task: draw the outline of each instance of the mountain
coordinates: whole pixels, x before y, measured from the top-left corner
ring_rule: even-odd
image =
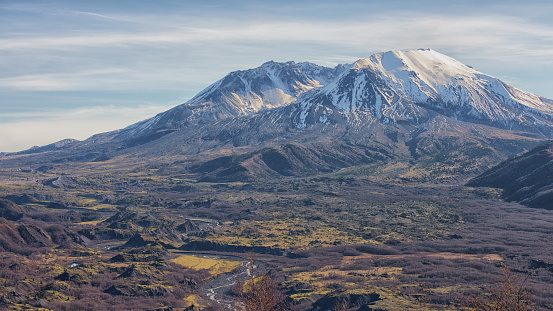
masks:
[[[493,77],[486,75],[447,56],[431,50],[397,51],[375,54],[368,58],[357,61],[349,70],[344,72],[332,83],[327,85],[308,98],[300,102],[296,120],[296,126],[302,128],[308,125],[305,118],[311,106],[320,105],[337,109],[345,113],[352,119],[375,119],[385,124],[394,123],[425,124],[431,117],[430,111],[458,120],[513,130],[522,130],[551,137],[551,122],[553,118],[553,101],[516,89]]]
[[[552,139],[551,101],[516,89],[432,50],[383,52],[346,66],[326,68],[304,63],[267,63],[256,69],[231,73],[183,105],[126,128],[34,153],[6,155],[0,159],[0,202],[0,268],[7,290],[0,294],[0,304],[7,308],[78,309],[103,303],[95,309],[138,309],[185,308],[185,303],[206,305],[227,300],[226,287],[243,272],[237,265],[262,266],[275,278],[302,310],[326,309],[337,305],[355,309],[420,309],[420,294],[427,296],[429,310],[452,308],[452,297],[487,296],[487,289],[494,288],[500,266],[515,267],[537,287],[535,302],[543,309],[553,309],[553,264],[549,247],[553,211],[531,209],[496,199],[497,190],[466,188],[466,181],[479,175],[468,185],[502,187],[506,198],[546,208],[551,200],[551,175],[552,142],[487,171],[492,167]],[[440,290],[424,293],[412,286],[422,280],[438,285]],[[212,258],[189,257],[195,253],[177,253],[171,250],[210,251]],[[243,251],[260,254],[245,257]]]
[[[306,62],[302,63],[289,62],[281,63],[270,61],[257,68],[244,71],[233,72],[206,88],[186,103],[159,114],[154,117],[132,125],[118,132],[117,139],[134,139],[130,145],[136,144],[155,139],[177,129],[194,125],[236,116],[254,114],[258,112],[287,105],[295,101],[298,97],[307,92],[320,87],[334,80],[346,67],[341,65],[332,69]]]
[[[28,165],[42,165],[53,162],[92,161],[100,162],[112,159],[156,159],[169,156],[189,157],[189,166],[177,168],[199,174],[200,179],[222,178],[235,180],[309,175],[333,171],[346,167],[370,164],[403,162],[405,168],[399,174],[402,178],[430,180],[477,174],[510,157],[526,151],[553,136],[553,101],[515,88],[433,50],[381,52],[351,64],[327,68],[308,63],[265,63],[259,68],[233,72],[210,86],[186,103],[121,130],[96,135],[82,142],[74,142],[56,150],[18,159],[18,163]]]
[[[57,142],[43,146],[34,146],[29,149],[23,151],[11,153],[0,153],[0,157],[8,155],[20,155],[29,154],[42,153],[50,151],[53,151],[62,148],[67,145],[77,142],[78,142],[78,140],[72,139],[64,139]]]
[[[547,142],[517,157],[505,161],[470,181],[467,185],[478,187],[491,187],[503,189],[503,198],[507,201],[514,201],[535,208],[553,209],[553,142]]]
[[[142,134],[176,129],[237,116],[253,114],[270,109],[294,104],[294,127],[301,129],[318,122],[329,122],[328,115],[321,106],[347,114],[351,122],[367,114],[384,124],[407,122],[417,124],[425,123],[430,118],[428,110],[459,120],[513,130],[522,130],[548,137],[552,135],[550,125],[553,119],[553,101],[514,88],[493,77],[484,74],[449,57],[432,50],[397,51],[375,54],[352,65],[341,65],[331,69],[308,63],[281,63],[269,62],[256,69],[233,72],[205,89],[188,102],[156,116],[123,129],[118,135],[124,137],[136,137]]]

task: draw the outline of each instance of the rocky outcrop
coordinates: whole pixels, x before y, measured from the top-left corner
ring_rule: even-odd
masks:
[[[340,304],[345,303],[349,309],[356,308],[355,310],[362,311],[370,311],[374,310],[369,306],[375,302],[381,300],[380,295],[375,293],[355,293],[339,292],[337,293],[330,293],[319,299],[314,303],[311,310],[314,311],[321,311],[334,310]]]
[[[467,185],[475,187],[490,187],[503,189],[502,197],[507,201],[514,201],[530,207],[553,210],[553,142],[549,142],[535,148],[528,152],[516,157],[503,162],[470,181]]]
[[[188,233],[198,231],[200,230],[200,226],[194,222],[190,221],[192,220],[187,219],[185,222],[177,226],[176,229],[177,230],[180,232],[184,233]]]
[[[281,256],[288,254],[286,250],[277,248],[273,248],[264,246],[255,246],[233,245],[224,244],[208,241],[193,241],[183,245],[179,248],[180,250],[193,251],[216,251],[225,252],[246,253],[250,252],[262,254],[269,254]]]

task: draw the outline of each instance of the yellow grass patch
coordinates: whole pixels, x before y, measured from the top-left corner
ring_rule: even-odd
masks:
[[[194,294],[186,297],[183,299],[187,302],[188,306],[192,306],[192,305],[196,306],[205,307],[207,306],[207,303],[199,296]]]
[[[217,235],[209,237],[208,240],[222,244],[271,247],[280,248],[289,248],[306,249],[326,245],[334,245],[337,241],[341,244],[357,244],[369,242],[367,240],[351,234],[323,223],[318,223],[316,226],[308,221],[300,219],[280,219],[278,220],[244,222],[238,226],[230,226],[224,231],[220,231]]]
[[[482,255],[468,254],[452,253],[442,252],[444,253],[426,254],[426,256],[433,257],[438,257],[446,259],[464,259],[477,260],[498,261],[502,261],[503,259],[502,257],[497,254],[490,254]]]
[[[96,221],[91,221],[76,223],[79,225],[86,225],[95,226],[99,223],[103,221],[104,220],[94,220]]]
[[[107,204],[100,204],[88,208],[88,209],[97,210],[110,210],[114,211],[116,210],[116,206],[115,205]]]
[[[189,255],[182,255],[179,257],[171,260],[171,261],[188,268],[196,270],[205,269],[209,271],[214,276],[222,273],[226,273],[231,271],[241,264],[241,262],[237,261],[222,259],[215,259]]]
[[[447,252],[432,253],[424,252],[418,252],[420,253],[410,254],[384,255],[380,255],[368,254],[364,253],[358,256],[344,257],[342,260],[342,265],[355,263],[358,259],[379,258],[398,259],[412,257],[419,257],[424,256],[437,258],[450,259],[462,259],[475,260],[498,261],[502,261],[503,259],[500,255],[496,254],[487,254],[483,255],[473,254],[453,253]]]

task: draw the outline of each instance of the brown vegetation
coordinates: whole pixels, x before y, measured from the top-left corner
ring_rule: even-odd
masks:
[[[247,279],[243,280],[239,279],[235,284],[235,289],[238,299],[234,304],[235,311],[286,311],[291,309],[291,306],[287,299],[286,295],[280,290],[277,283],[274,278],[258,266],[255,256],[251,255],[246,270]]]
[[[528,277],[522,278],[516,275],[509,269],[505,267],[502,270],[503,275],[497,284],[494,285],[488,296],[473,297],[468,303],[468,309],[476,311],[530,311],[537,310],[533,303],[532,290],[527,286]]]

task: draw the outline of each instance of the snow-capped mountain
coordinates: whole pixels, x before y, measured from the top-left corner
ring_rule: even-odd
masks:
[[[443,54],[430,50],[380,52],[351,64],[327,68],[308,63],[282,63],[268,62],[257,68],[233,72],[208,87],[186,103],[118,131],[96,135],[82,142],[75,142],[45,153],[43,158],[26,159],[27,163],[46,163],[50,161],[105,161],[119,156],[149,159],[167,156],[198,157],[191,161],[215,160],[198,166],[194,172],[207,175],[210,180],[234,180],[307,174],[331,171],[374,161],[404,161],[411,171],[405,176],[423,176],[427,178],[448,178],[453,175],[474,174],[553,137],[553,101],[515,88]],[[221,159],[216,157],[229,153],[234,156]]]
[[[132,125],[123,130],[120,135],[124,137],[134,137],[150,133],[153,131],[172,130],[192,125],[236,116],[252,114],[269,109],[285,106],[297,100],[299,96],[314,89],[319,88],[334,80],[347,66],[341,65],[331,68],[319,66],[308,62],[298,63],[293,62],[279,63],[270,61],[257,68],[243,71],[235,71],[209,86],[187,102],[157,116]]]
[[[553,119],[553,101],[516,89],[495,78],[480,72],[452,58],[432,50],[416,50],[414,51],[392,51],[375,54],[370,57],[357,61],[350,69],[343,72],[336,80],[317,91],[309,97],[297,102],[295,123],[299,129],[308,126],[306,119],[314,106],[323,106],[338,109],[354,120],[360,111],[365,112],[365,117],[385,123],[409,122],[421,125],[429,119],[428,110],[459,120],[494,126],[507,129],[529,130],[533,132],[546,131],[544,135],[551,136],[550,124]],[[325,122],[325,116],[311,119]]]
[[[452,58],[429,49],[409,51],[392,51],[376,54],[351,64],[328,68],[305,62],[301,63],[289,62],[284,63],[268,62],[257,68],[233,72],[208,87],[187,102],[151,118],[132,125],[116,133],[115,139],[119,141],[131,140],[127,146],[143,144],[169,134],[179,129],[233,117],[263,113],[268,110],[286,107],[282,113],[290,113],[293,128],[303,129],[315,123],[332,123],[337,116],[329,115],[335,111],[342,113],[351,125],[371,123],[377,121],[384,124],[408,123],[418,125],[425,124],[436,113],[458,120],[508,129],[528,131],[549,137],[553,136],[553,101],[516,89],[491,76],[482,73]]]

